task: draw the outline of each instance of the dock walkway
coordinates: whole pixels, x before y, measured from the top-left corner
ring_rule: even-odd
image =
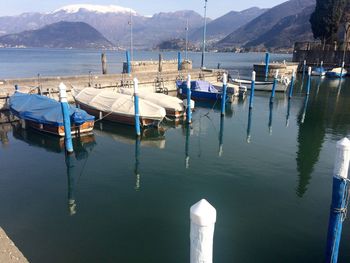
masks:
[[[7,235],[1,227],[0,228],[0,262],[3,263],[14,263],[12,262],[21,263],[27,263],[29,262],[19,250]]]

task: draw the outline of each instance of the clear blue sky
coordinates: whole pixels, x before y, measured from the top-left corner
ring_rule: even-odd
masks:
[[[203,15],[204,0],[84,0],[8,0],[0,0],[0,16],[19,14],[25,12],[49,12],[59,8],[65,5],[74,4],[85,4],[118,5],[131,8],[143,15],[153,15],[154,13],[188,9],[196,11]],[[212,18],[218,17],[232,10],[239,11],[253,6],[264,7],[272,7],[287,0],[245,0],[241,1],[227,0],[208,0],[208,16]]]

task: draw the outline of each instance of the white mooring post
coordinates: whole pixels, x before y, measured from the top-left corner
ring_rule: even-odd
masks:
[[[216,210],[209,202],[204,199],[202,199],[191,207],[190,210],[191,227],[190,234],[191,246],[190,259],[190,263],[213,263],[213,241],[214,231],[216,219]]]

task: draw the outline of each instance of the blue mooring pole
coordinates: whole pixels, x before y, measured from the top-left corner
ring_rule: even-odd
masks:
[[[13,85],[15,86],[15,92],[18,92],[19,90],[19,88],[17,84]]]
[[[185,124],[186,133],[185,148],[185,168],[188,169],[189,167],[190,156],[189,155],[189,146],[190,142],[189,141],[190,135],[190,131],[191,127],[190,124]]]
[[[136,78],[134,78],[134,109],[135,115],[134,113],[135,123],[135,127],[136,135],[139,136],[141,135],[140,118],[139,109],[139,105],[138,88],[138,79]]]
[[[181,71],[182,60],[181,56],[181,52],[178,52],[178,71]]]
[[[128,51],[126,51],[126,56],[127,68],[127,72],[125,73],[130,74],[131,74],[131,67],[130,56],[130,52]]]
[[[71,131],[70,112],[70,111],[67,99],[66,87],[63,83],[59,83],[59,92],[61,107],[62,111],[64,128],[65,136],[65,146],[66,150],[69,154],[73,152],[73,148]]]
[[[344,69],[345,65],[345,61],[342,62],[341,71],[340,77],[342,80],[342,76]]]
[[[188,75],[187,82],[187,109],[186,113],[187,117],[187,122],[189,125],[192,121],[191,103],[191,77],[192,76]]]
[[[255,71],[252,72],[251,85],[250,99],[249,102],[249,109],[252,109],[253,108],[254,92],[255,87],[256,73]]]
[[[222,116],[225,115],[226,98],[227,90],[227,75],[225,72],[223,75],[223,87],[221,102],[221,114]]]
[[[348,176],[348,172],[350,156],[350,143],[349,139],[345,138],[337,142],[337,149],[335,159],[335,164],[333,174],[333,179],[332,200],[329,221],[327,238],[326,255],[326,263],[336,263],[338,259],[338,255],[341,236],[342,228],[342,224],[345,219],[348,202],[348,194],[349,189]]]
[[[273,102],[275,95],[275,91],[277,86],[278,76],[279,71],[277,69],[274,77],[273,84],[273,85],[270,98],[270,103],[274,103]]]
[[[289,94],[289,99],[291,99],[293,94],[294,85],[295,79],[295,71],[293,68],[291,81],[290,85]]]
[[[311,82],[311,73],[312,69],[310,66],[308,69],[308,75],[307,88],[306,95],[308,96],[310,94]]]
[[[269,52],[266,52],[265,59],[265,79],[269,78],[268,77],[269,70],[270,56]]]

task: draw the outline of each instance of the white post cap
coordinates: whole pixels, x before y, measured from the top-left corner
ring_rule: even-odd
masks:
[[[345,61],[342,62],[342,66],[344,69],[345,63]]]
[[[277,79],[278,78],[279,70],[277,69],[275,73],[275,78]]]
[[[227,75],[225,72],[223,75],[223,84],[226,85],[227,85]]]
[[[345,179],[348,177],[348,172],[350,157],[350,140],[345,137],[339,141],[337,143],[336,147],[337,149],[335,158],[334,175]]]
[[[320,64],[321,66],[322,67],[324,62],[322,60]]]
[[[294,78],[296,73],[294,68],[292,71],[292,78],[293,76]]]
[[[216,210],[207,200],[203,199],[202,199],[191,207],[190,210],[190,215],[191,221],[197,225],[202,226],[209,226],[215,224],[216,220]]]
[[[67,102],[67,91],[66,93],[67,88],[65,84],[61,82],[59,85],[59,93],[60,101],[63,102]]]
[[[306,60],[304,60],[304,65],[306,65]]]
[[[133,79],[134,85],[134,94],[138,94],[138,83],[139,83],[137,78],[135,78]]]
[[[187,79],[187,88],[190,89],[191,87],[191,76],[192,75],[188,74]]]
[[[252,79],[250,80],[255,81],[256,79],[256,73],[254,70],[252,73]]]
[[[311,67],[308,67],[308,75],[311,75],[312,69]]]

